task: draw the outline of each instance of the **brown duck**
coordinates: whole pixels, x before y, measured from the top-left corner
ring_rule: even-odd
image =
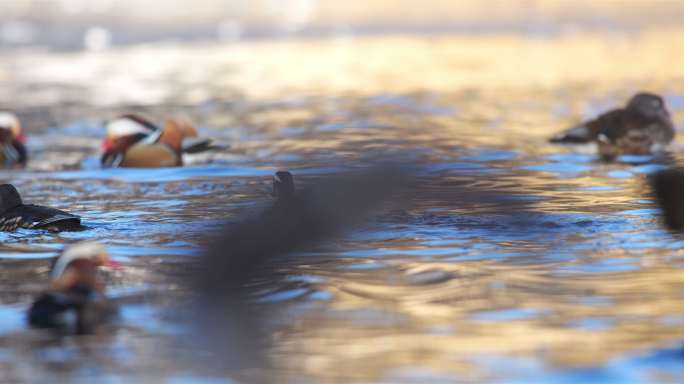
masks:
[[[179,166],[183,165],[182,152],[192,153],[200,150],[210,142],[206,139],[186,140],[187,139],[197,138],[197,132],[193,125],[187,121],[180,119],[167,119],[163,128],[159,128],[148,120],[136,114],[127,114],[110,121],[106,124],[107,136],[102,144],[103,153],[101,159],[101,164],[105,167],[129,167],[146,168]]]
[[[650,154],[661,149],[672,141],[675,135],[675,128],[662,97],[651,93],[638,93],[629,100],[626,107],[612,110],[604,113],[595,118],[563,132],[553,137],[550,141],[554,143],[582,143],[597,142],[600,154],[605,160],[610,160],[622,154],[643,155]]]
[[[116,314],[116,306],[105,296],[105,284],[99,276],[98,271],[101,267],[117,269],[119,265],[111,260],[109,255],[104,246],[98,243],[90,241],[85,241],[66,247],[54,263],[51,272],[51,280],[49,288],[35,299],[28,311],[28,322],[31,326],[39,328],[49,328],[71,333],[83,334],[92,332],[99,326]]]

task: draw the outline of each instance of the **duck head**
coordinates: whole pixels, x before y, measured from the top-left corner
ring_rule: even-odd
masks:
[[[103,152],[116,151],[121,151],[141,140],[150,137],[157,137],[160,132],[159,128],[142,116],[135,114],[126,114],[109,121],[106,124],[106,136],[101,145]]]
[[[287,171],[278,171],[273,177],[273,187],[272,196],[280,200],[292,198],[294,196],[295,192],[293,177],[291,173]]]
[[[89,241],[84,241],[66,247],[54,263],[51,273],[52,287],[59,290],[68,290],[77,288],[91,290],[95,292],[102,292],[104,289],[104,284],[99,277],[97,272],[100,267],[115,269],[120,268],[119,264],[111,260],[110,256],[105,247],[97,242]]]
[[[18,191],[13,185],[9,184],[0,184],[0,213],[4,212],[23,204],[22,200]]]
[[[22,133],[20,121],[16,115],[10,112],[0,112],[0,143],[4,144],[8,144],[15,140],[19,141],[23,143],[26,140]]]
[[[669,119],[670,115],[665,105],[663,98],[653,93],[641,92],[633,96],[629,101],[627,105],[627,110],[635,112],[645,117],[653,119]]]

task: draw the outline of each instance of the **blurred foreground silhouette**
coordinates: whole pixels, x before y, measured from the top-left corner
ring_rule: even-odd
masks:
[[[652,176],[650,181],[658,203],[662,210],[665,223],[668,227],[674,230],[680,230],[684,229],[684,169],[678,168],[673,168],[657,172]]]
[[[259,214],[229,223],[220,234],[213,239],[202,259],[198,276],[194,284],[198,291],[204,315],[202,326],[213,346],[219,348],[221,356],[228,356],[228,360],[241,366],[263,365],[262,349],[264,333],[259,331],[261,316],[249,302],[249,282],[258,277],[263,278],[271,272],[278,258],[291,252],[303,250],[340,233],[364,219],[395,193],[408,186],[411,172],[399,166],[377,166],[364,171],[332,176],[289,198],[278,200],[275,204]]]
[[[223,366],[228,362],[238,367],[262,366],[265,362],[263,352],[268,343],[260,326],[270,318],[252,299],[253,281],[272,281],[281,277],[275,272],[288,254],[307,250],[368,221],[381,210],[386,211],[409,209],[418,195],[421,200],[437,200],[461,207],[486,205],[503,218],[519,220],[518,230],[529,231],[524,218],[529,210],[527,200],[517,198],[512,190],[486,190],[485,183],[473,182],[473,178],[492,181],[490,175],[469,176],[467,182],[451,184],[416,167],[397,163],[380,165],[375,164],[359,170],[328,175],[291,197],[277,200],[274,204],[258,214],[233,220],[217,235],[211,239],[192,283],[197,290],[201,315],[199,325],[201,332],[220,357],[219,363]]]

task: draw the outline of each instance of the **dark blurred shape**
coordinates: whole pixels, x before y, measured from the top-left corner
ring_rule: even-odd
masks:
[[[240,366],[262,366],[264,362],[263,350],[269,343],[261,325],[270,318],[263,307],[254,302],[253,290],[255,281],[272,282],[281,277],[276,272],[288,253],[307,250],[362,223],[370,221],[368,216],[380,209],[402,211],[415,208],[416,195],[420,194],[422,201],[444,201],[454,206],[490,209],[502,218],[522,219],[516,227],[521,231],[533,231],[529,217],[529,199],[521,199],[507,188],[492,190],[491,185],[496,183],[492,175],[469,175],[461,181],[452,174],[450,180],[444,180],[443,175],[424,172],[414,166],[393,164],[370,166],[358,171],[329,175],[317,180],[304,189],[295,193],[293,177],[289,172],[279,171],[274,178],[274,195],[278,198],[274,204],[257,215],[233,220],[216,236],[209,240],[209,246],[199,261],[199,268],[192,281],[198,295],[201,333],[220,357],[219,363]]]
[[[658,150],[657,146],[663,147],[671,142],[675,134],[674,125],[662,97],[655,94],[642,92],[635,95],[629,100],[626,107],[612,110],[604,113],[593,119],[582,123],[555,136],[549,140],[553,143],[580,143],[597,142],[599,146],[599,153],[605,160],[611,160],[622,154],[646,155]]]
[[[680,230],[684,229],[684,169],[678,168],[672,168],[655,173],[650,178],[651,185],[664,216],[665,224],[670,228],[674,230]]]
[[[263,263],[275,257],[307,247],[349,228],[367,217],[394,193],[409,185],[411,172],[406,168],[395,166],[376,166],[362,171],[331,175],[293,196],[293,180],[290,172],[279,172],[274,179],[274,190],[278,197],[290,196],[287,200],[279,199],[277,203],[256,216],[228,224],[221,234],[214,239],[203,259],[204,267],[198,283],[200,288],[207,293],[217,293],[221,296],[231,295],[238,290]]]
[[[221,350],[222,361],[229,361],[240,366],[263,365],[262,347],[266,344],[259,326],[264,314],[255,313],[256,307],[250,304],[248,285],[255,278],[268,276],[270,268],[277,259],[291,252],[305,249],[333,236],[363,220],[393,193],[408,185],[411,172],[399,166],[376,166],[362,171],[330,176],[295,195],[292,176],[287,172],[279,172],[274,179],[274,192],[278,198],[277,203],[257,215],[230,223],[214,238],[200,262],[200,269],[194,285],[198,290],[201,308],[204,312],[202,327],[210,342]]]
[[[294,197],[295,191],[294,180],[292,174],[288,171],[277,171],[273,178],[273,187],[272,196],[282,201],[288,200]]]

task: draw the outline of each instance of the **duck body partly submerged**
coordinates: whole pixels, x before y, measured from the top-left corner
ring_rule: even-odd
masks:
[[[183,162],[182,153],[197,153],[214,148],[209,139],[199,138],[193,125],[185,119],[168,119],[162,129],[141,116],[134,114],[127,114],[119,117],[107,123],[107,136],[102,144],[103,152],[101,160],[102,167],[127,167],[148,168],[182,166]]]
[[[167,145],[162,143],[146,143],[142,142],[131,145],[126,151],[121,153],[121,158],[113,157],[110,161],[104,160],[103,164],[113,167],[115,166],[127,168],[147,168],[183,166],[182,158],[179,153]]]
[[[675,128],[663,99],[659,96],[651,93],[638,93],[629,100],[626,107],[612,110],[602,114],[595,118],[563,132],[553,137],[550,141],[554,143],[567,143],[571,144],[597,142],[599,153],[605,160],[610,160],[622,154],[637,155],[647,155],[658,151],[665,147],[675,138]]]
[[[5,231],[12,231],[18,228],[45,229],[52,231],[78,230],[83,228],[81,224],[81,218],[77,216],[58,209],[32,204],[24,204],[18,192],[14,186],[10,184],[2,184],[0,187],[0,230]]]
[[[54,263],[51,273],[51,279],[50,288],[38,296],[29,308],[27,315],[27,321],[32,327],[53,329],[61,332],[82,334],[94,332],[100,325],[105,324],[117,314],[117,306],[106,297],[104,284],[97,273],[99,267],[115,267],[104,247],[96,242],[81,242],[66,248]]]

